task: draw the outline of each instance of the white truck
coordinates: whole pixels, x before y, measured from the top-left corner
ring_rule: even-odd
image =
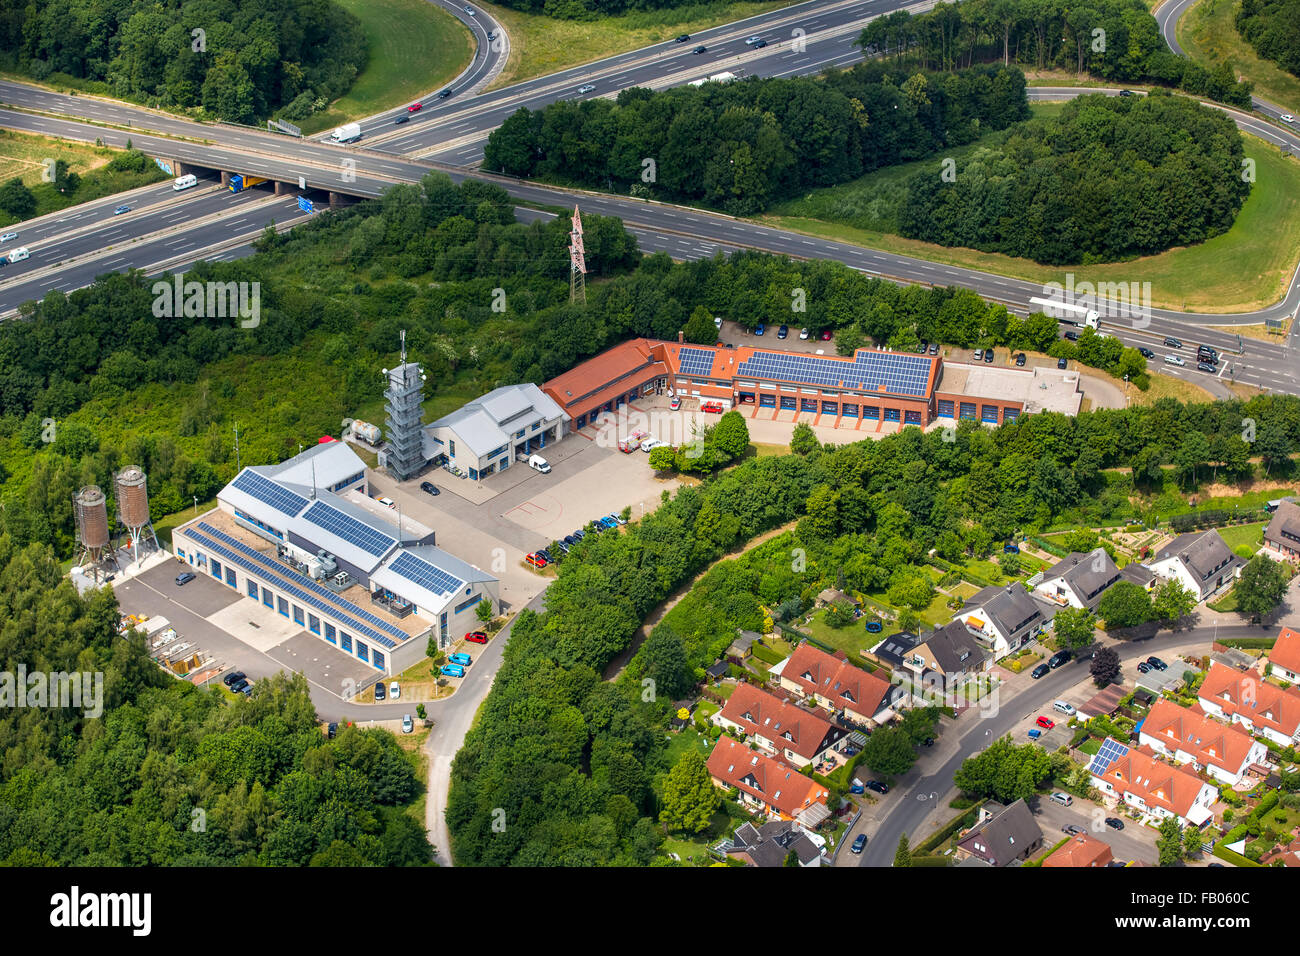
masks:
[[[362,133],[360,124],[353,122],[335,129],[331,135],[331,139],[337,143],[346,143],[353,142],[361,138]]]
[[[733,81],[738,78],[735,73],[728,71],[724,71],[713,75],[690,82],[689,85],[697,87],[703,85],[707,82],[712,82],[725,83]]]
[[[1029,303],[1050,317],[1069,325],[1097,329],[1099,324],[1099,314],[1096,310],[1092,310],[1072,303],[1035,297],[1030,297]]]

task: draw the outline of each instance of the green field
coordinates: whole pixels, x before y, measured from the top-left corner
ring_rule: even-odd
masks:
[[[1244,557],[1251,555],[1263,545],[1263,532],[1266,522],[1254,523],[1227,527],[1218,530],[1221,536],[1230,549]]]
[[[1254,93],[1292,113],[1300,112],[1300,78],[1281,69],[1271,61],[1261,58],[1236,30],[1233,20],[1237,4],[1234,0],[1202,0],[1189,9],[1180,20],[1177,31],[1178,42],[1190,57],[1211,70],[1223,62],[1230,62],[1237,75],[1254,83]]]
[[[745,1],[733,3],[713,2],[672,9],[638,11],[588,22],[556,19],[548,16],[526,13],[487,3],[478,3],[503,25],[510,40],[511,48],[505,69],[489,88],[495,88],[672,39],[679,34],[690,33],[753,16],[789,5],[797,0],[777,0],[770,2]]]
[[[364,116],[392,108],[434,90],[459,74],[470,62],[474,53],[469,31],[454,17],[425,0],[338,0],[339,4],[362,20],[369,47],[367,65],[346,95],[332,103],[328,108],[300,124],[305,134],[318,132]]]
[[[1245,136],[1246,155],[1255,162],[1255,185],[1231,230],[1198,246],[1184,247],[1132,261],[1100,265],[1061,267],[1042,266],[1024,259],[960,248],[951,248],[902,238],[880,227],[891,223],[885,187],[895,188],[908,171],[937,163],[940,158],[876,172],[843,186],[833,187],[778,206],[762,220],[768,224],[832,240],[913,256],[928,261],[1039,282],[1061,281],[1064,272],[1074,273],[1076,282],[1151,282],[1152,306],[1205,313],[1258,310],[1281,299],[1300,259],[1300,161],[1251,136]],[[832,220],[836,209],[856,209],[854,198],[860,196],[864,227]]]

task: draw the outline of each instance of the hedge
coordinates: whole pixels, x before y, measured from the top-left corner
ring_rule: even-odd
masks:
[[[914,851],[922,854],[926,854],[937,848],[961,828],[973,825],[978,818],[978,812],[973,810],[955,818],[916,847]]]
[[[1217,857],[1236,866],[1247,867],[1259,867],[1263,865],[1251,860],[1227,848],[1222,841],[1213,848],[1212,855]]]
[[[1272,649],[1277,639],[1275,636],[1271,638],[1225,638],[1217,642],[1227,647],[1242,649]]]
[[[922,856],[911,856],[910,866],[914,867],[946,867],[951,865],[949,857],[943,856],[936,856],[924,855]]]
[[[1029,540],[1031,541],[1042,550],[1059,557],[1065,558],[1068,554],[1065,550],[1038,536],[1030,536]]]
[[[759,660],[770,665],[775,665],[780,663],[784,658],[779,652],[772,648],[755,643],[751,647],[751,654]]]

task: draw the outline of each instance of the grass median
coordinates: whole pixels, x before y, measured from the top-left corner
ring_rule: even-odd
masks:
[[[1300,78],[1285,71],[1272,62],[1257,55],[1253,47],[1245,41],[1235,27],[1234,14],[1238,4],[1231,0],[1202,0],[1190,8],[1181,18],[1177,28],[1178,43],[1191,58],[1211,70],[1228,61],[1238,76],[1254,83],[1254,93],[1261,98],[1283,107],[1293,113],[1300,112]]]

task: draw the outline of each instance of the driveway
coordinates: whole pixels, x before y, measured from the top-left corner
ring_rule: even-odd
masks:
[[[1156,846],[1157,831],[1125,818],[1121,812],[1107,810],[1103,804],[1090,802],[1076,797],[1071,807],[1063,807],[1045,797],[1038,797],[1029,803],[1043,832],[1045,846],[1053,845],[1065,836],[1061,829],[1071,823],[1082,827],[1093,837],[1109,845],[1116,860],[1139,861],[1154,865],[1158,857]],[[1111,816],[1121,818],[1125,825],[1123,830],[1117,831],[1105,826],[1104,819]]]

